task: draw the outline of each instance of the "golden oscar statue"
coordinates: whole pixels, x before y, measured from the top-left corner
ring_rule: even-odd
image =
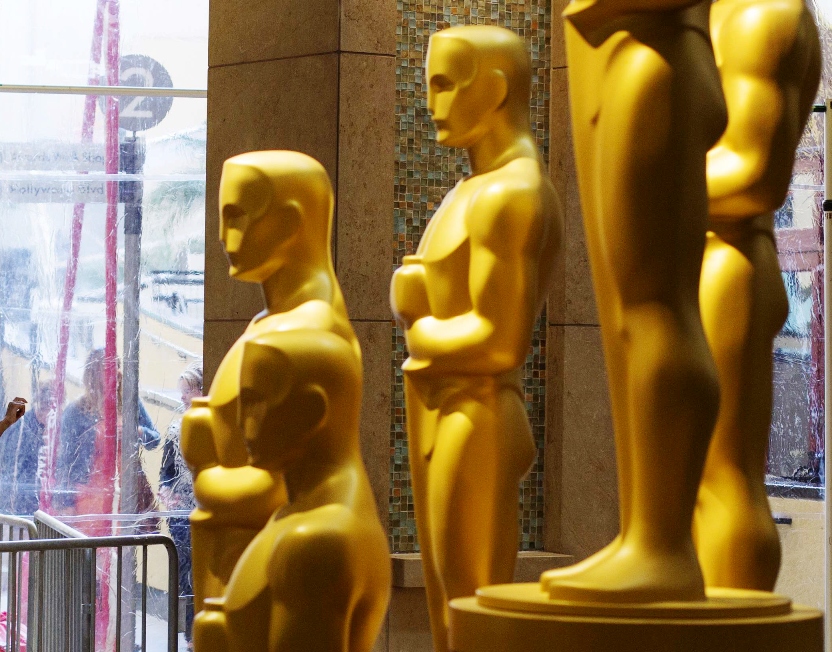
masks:
[[[716,372],[700,321],[698,291],[708,211],[704,157],[725,128],[726,113],[709,36],[709,1],[671,0],[576,0],[565,11],[571,106],[580,193],[609,381],[618,464],[621,534],[605,549],[576,566],[543,575],[543,585],[553,599],[611,603],[703,600],[704,586],[690,531],[699,480],[719,404]]]
[[[531,65],[522,40],[507,30],[495,27],[472,26],[447,29],[432,36],[427,55],[428,107],[436,126],[438,143],[467,149],[472,172],[450,192],[430,222],[415,255],[406,257],[391,282],[391,307],[404,330],[410,357],[403,363],[411,470],[416,516],[434,644],[436,652],[447,651],[447,601],[472,594],[478,587],[512,580],[518,544],[518,484],[536,455],[521,388],[521,369],[529,349],[533,324],[548,294],[562,232],[561,207],[536,148],[529,121]]]
[[[450,641],[453,652],[545,652],[555,645],[571,652],[698,652],[703,651],[772,652],[799,646],[822,651],[822,614],[768,592],[732,587],[706,588],[692,536],[693,513],[719,403],[718,373],[701,323],[699,290],[709,213],[706,158],[726,127],[727,111],[709,33],[710,0],[573,0],[565,11],[571,108],[579,186],[609,382],[618,460],[621,529],[618,537],[606,548],[575,566],[544,573],[540,583],[483,587],[473,597],[453,601],[450,606]],[[734,42],[735,53],[764,58],[772,50],[756,51]],[[703,289],[706,314],[724,300]],[[787,125],[798,133],[806,107]],[[700,543],[720,534],[699,532]]]
[[[389,591],[389,561],[386,544],[357,451],[357,423],[361,392],[360,348],[350,325],[329,250],[333,204],[332,188],[321,164],[297,152],[255,152],[230,158],[224,165],[220,189],[220,233],[234,278],[262,285],[266,306],[227,354],[219,368],[207,399],[196,401],[183,420],[183,452],[195,475],[194,486],[197,508],[191,516],[196,610],[195,642],[198,652],[229,650],[369,650],[378,631]],[[332,555],[316,559],[329,584],[313,603],[330,605],[328,610],[309,611],[311,587],[297,585],[310,579],[299,543],[305,536],[316,551],[332,545]],[[263,554],[263,541],[271,537],[273,551],[279,536],[293,547],[283,548],[280,563]],[[321,355],[343,386],[335,387],[308,356],[311,351]],[[337,581],[355,570],[350,564],[372,560],[375,575],[360,565],[358,585]],[[352,628],[355,633],[349,645],[337,643]],[[322,514],[332,513],[333,520],[322,526]],[[360,554],[350,556],[353,545],[361,547]],[[298,640],[304,630],[311,638]],[[288,420],[293,409],[297,420]]]
[[[769,508],[764,481],[772,402],[772,341],[787,317],[788,303],[777,260],[772,214],[786,198],[796,149],[817,90],[820,73],[820,46],[814,19],[801,0],[719,0],[711,8],[711,28],[714,47],[728,109],[728,130],[707,156],[707,178],[710,201],[710,221],[700,287],[700,303],[705,331],[717,365],[721,394],[719,414],[699,490],[694,532],[700,564],[708,586],[773,590],[780,564],[780,542]]]

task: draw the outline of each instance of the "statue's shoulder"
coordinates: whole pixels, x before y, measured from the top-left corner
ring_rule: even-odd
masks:
[[[265,314],[254,319],[234,346],[243,345],[245,341],[266,333],[314,330],[337,332],[340,324],[339,313],[333,305],[325,301],[316,299],[304,302],[288,312]]]
[[[244,347],[247,341],[267,333],[318,330],[328,332],[337,332],[339,328],[338,316],[333,306],[323,300],[310,300],[289,311],[281,313],[261,313],[250,322],[244,332],[232,345],[224,357],[218,369],[209,394],[211,405],[222,405],[236,398],[238,390],[238,378]]]
[[[492,202],[499,207],[505,204],[511,205],[519,199],[537,197],[553,188],[550,179],[538,159],[529,157],[522,157],[513,160],[499,168],[484,175],[478,189],[476,199],[482,202]]]
[[[339,504],[329,504],[315,509],[293,514],[281,520],[280,532],[273,545],[267,573],[274,592],[278,594],[283,591],[296,595],[300,591],[320,598],[322,591],[331,593],[334,587],[343,586],[353,569],[356,550],[356,533],[359,528],[354,512],[346,506]]]
[[[776,67],[776,57],[791,50],[800,36],[805,15],[810,15],[802,0],[760,0],[756,2],[729,0],[721,0],[714,5],[711,21],[712,29],[716,37],[715,44],[719,58],[724,60],[739,59],[745,60],[746,56],[755,58],[763,66],[769,61]],[[744,43],[743,48],[736,48],[736,44],[739,39]]]
[[[501,242],[508,244],[517,239],[532,235],[542,228],[550,212],[549,205],[557,205],[555,189],[538,160],[526,157],[516,159],[485,176],[474,198],[476,210],[471,212],[469,227],[474,238],[487,240],[497,244]]]

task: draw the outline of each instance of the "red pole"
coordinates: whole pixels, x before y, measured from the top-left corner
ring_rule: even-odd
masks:
[[[104,392],[103,417],[105,431],[110,444],[107,449],[107,459],[104,466],[107,477],[117,478],[117,462],[120,458],[119,444],[117,396],[118,390],[116,336],[117,272],[118,181],[108,180],[106,184],[107,203],[105,229],[105,310],[106,316],[104,364],[103,369]],[[106,68],[108,85],[119,86],[120,62],[119,43],[120,39],[119,18],[119,0],[109,0],[107,52]],[[117,175],[119,171],[119,141],[118,132],[119,112],[118,97],[106,96],[106,135],[105,170],[108,175]],[[118,506],[118,491],[116,491],[113,506]]]
[[[47,431],[45,476],[42,480],[40,502],[41,509],[51,512],[60,438],[60,427],[65,390],[66,369],[71,312],[77,278],[78,262],[85,208],[85,203],[76,203],[74,207],[71,234],[70,254],[66,272],[63,302],[60,317],[58,351],[55,374],[55,390],[54,403],[49,415]],[[93,34],[90,57],[89,85],[99,85],[99,67],[101,62],[104,18],[104,11],[107,0],[98,0],[93,29]],[[86,95],[81,135],[81,143],[92,143],[96,111],[96,95]]]

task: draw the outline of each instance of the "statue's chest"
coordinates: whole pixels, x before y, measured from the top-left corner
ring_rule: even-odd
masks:
[[[473,189],[473,183],[469,181],[457,185],[445,198],[434,216],[429,223],[422,238],[417,252],[422,258],[425,263],[440,261],[450,256],[468,242],[470,235],[467,227],[472,200]]]

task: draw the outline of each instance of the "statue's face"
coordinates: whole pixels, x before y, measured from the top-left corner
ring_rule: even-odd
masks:
[[[240,368],[240,388],[238,398],[238,425],[243,432],[251,464],[256,467],[277,471],[283,470],[287,464],[303,453],[307,440],[316,430],[324,415],[325,403],[317,393],[308,391],[307,387],[296,379],[290,354],[269,347],[247,344]]]
[[[239,397],[238,412],[250,458],[250,463],[256,467],[267,468],[279,459],[280,455],[274,456],[276,451],[272,451],[274,441],[270,442],[266,439],[268,433],[264,431],[267,416],[273,406],[263,387],[242,386]]]
[[[283,211],[276,204],[271,183],[267,177],[256,169],[242,165],[224,165],[220,186],[220,239],[224,245],[230,266],[229,272],[232,277],[245,281],[262,282],[283,265],[278,253],[280,246],[290,237],[295,225],[284,219]]]
[[[291,457],[295,442],[290,433],[291,423],[285,423],[287,418],[292,419],[286,404],[289,387],[286,379],[277,374],[268,373],[254,360],[248,355],[241,366],[240,389],[238,400],[238,425],[242,430],[249,455],[249,463],[256,467],[271,470],[282,470],[287,459]]]
[[[469,44],[456,38],[434,37],[430,40],[427,57],[428,107],[436,127],[438,143],[452,147],[470,147],[488,130],[488,118],[493,106],[486,75],[478,75],[474,49]]]

